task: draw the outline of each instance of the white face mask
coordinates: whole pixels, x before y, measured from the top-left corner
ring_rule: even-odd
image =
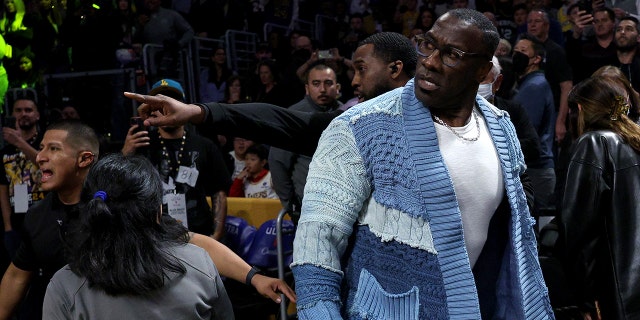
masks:
[[[492,89],[493,83],[483,83],[485,84],[480,84],[478,90],[478,94],[490,101],[493,97],[493,93]]]

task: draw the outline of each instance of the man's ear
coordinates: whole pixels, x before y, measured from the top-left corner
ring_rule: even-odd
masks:
[[[95,157],[95,156],[92,152],[88,151],[82,151],[79,156],[78,165],[81,168],[85,168],[90,166],[90,165],[94,163]]]
[[[397,60],[395,61],[390,63],[389,66],[389,67],[391,71],[391,77],[392,79],[396,79],[402,74],[403,68],[403,64],[401,60]]]
[[[534,58],[534,63],[540,65],[542,62],[542,57],[539,55],[535,55]]]

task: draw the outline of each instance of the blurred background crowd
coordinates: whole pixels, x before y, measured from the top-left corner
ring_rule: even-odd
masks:
[[[149,92],[150,85],[161,78],[175,78],[184,85],[188,101],[222,101],[230,103],[253,101],[269,102],[286,108],[304,96],[304,87],[295,71],[318,49],[323,58],[332,57],[336,62],[336,72],[341,85],[340,100],[345,103],[355,95],[350,85],[351,71],[349,65],[341,62],[351,57],[359,42],[371,34],[382,31],[396,31],[409,37],[426,32],[438,16],[451,8],[466,7],[482,11],[494,21],[505,41],[502,54],[507,55],[521,33],[526,32],[527,13],[533,9],[541,9],[547,12],[550,20],[550,37],[564,47],[576,26],[572,13],[567,11],[572,1],[528,0],[372,0],[312,1],[308,0],[250,1],[205,0],[201,1],[176,0],[5,0],[0,18],[0,32],[6,44],[0,52],[6,74],[0,74],[0,95],[6,91],[7,109],[16,96],[24,93],[14,88],[32,89],[44,122],[63,116],[63,107],[72,106],[79,115],[102,135],[113,141],[123,141],[135,106],[121,98],[121,91]],[[633,1],[616,1],[616,16],[638,13]],[[580,37],[596,36],[594,32],[587,30]],[[625,8],[626,2],[633,3],[633,8]]]

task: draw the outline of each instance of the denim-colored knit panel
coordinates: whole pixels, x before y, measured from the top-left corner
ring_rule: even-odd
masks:
[[[297,310],[297,315],[299,319],[306,319],[329,320],[343,320],[342,316],[339,312],[339,307],[336,307],[336,303],[332,301],[318,301],[313,308],[300,309],[299,307]]]
[[[356,143],[368,176],[373,184],[373,196],[379,203],[391,208],[395,208],[415,217],[421,216],[424,220],[428,220],[425,208],[420,199],[419,190],[416,189],[417,177],[413,161],[405,139],[402,116],[401,103],[401,97],[396,93],[403,88],[399,88],[378,97],[372,101],[366,101],[353,107],[341,116],[349,119],[351,124]]]
[[[419,289],[415,286],[407,292],[395,294],[387,292],[380,284],[374,276],[369,273],[366,269],[361,269],[357,291],[353,303],[353,307],[348,313],[351,315],[358,315],[363,318],[368,319],[390,319],[419,320]]]
[[[372,311],[360,310],[358,306],[353,305],[362,269],[367,270],[376,280],[385,292],[391,294],[403,294],[409,292],[415,287],[419,292],[419,309],[420,319],[449,319],[449,314],[447,308],[447,299],[437,256],[422,250],[416,249],[409,246],[400,244],[394,241],[382,242],[365,226],[357,226],[355,244],[345,272],[346,288],[342,289],[347,293],[347,301],[346,310],[356,310],[360,313]],[[416,306],[407,306],[409,309]]]
[[[429,252],[433,254],[437,254],[435,248],[429,223],[420,217],[414,217],[396,209],[381,205],[377,202],[375,198],[371,197],[358,220],[359,224],[368,226],[370,231],[383,242],[394,241],[422,250]]]
[[[508,119],[508,115],[500,111],[495,111],[494,107],[488,105],[484,99],[478,96],[477,101],[482,111],[498,152],[503,168],[503,173],[508,199],[512,209],[512,219],[510,227],[511,242],[508,246],[508,251],[511,251],[508,275],[499,279],[498,302],[498,309],[507,310],[504,315],[510,317],[518,314],[527,319],[553,319],[554,315],[551,307],[547,288],[544,281],[538,259],[537,246],[534,230],[535,221],[530,215],[522,185],[520,181],[520,176],[526,168],[523,155],[512,123]],[[508,304],[515,304],[519,299],[518,308],[509,307]],[[511,299],[500,298],[507,296]],[[512,292],[506,295],[505,291]]]
[[[337,273],[318,266],[308,265],[297,266],[292,268],[295,282],[296,292],[298,296],[297,306],[301,309],[304,309],[313,306],[314,302],[322,300],[333,301],[340,304],[340,284],[342,274]]]

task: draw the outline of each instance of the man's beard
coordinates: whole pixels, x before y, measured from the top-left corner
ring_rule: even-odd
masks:
[[[361,95],[363,95],[365,101],[372,99],[385,93],[394,89],[395,89],[391,84],[379,82],[375,86],[371,91],[374,92],[370,95],[364,95],[361,91]]]
[[[30,123],[22,124],[18,123],[19,128],[24,131],[28,131],[32,129],[36,126],[36,123],[34,123],[28,122]]]
[[[636,49],[637,47],[637,43],[633,42],[624,46],[620,45],[616,42],[617,50],[623,52],[630,52]]]

